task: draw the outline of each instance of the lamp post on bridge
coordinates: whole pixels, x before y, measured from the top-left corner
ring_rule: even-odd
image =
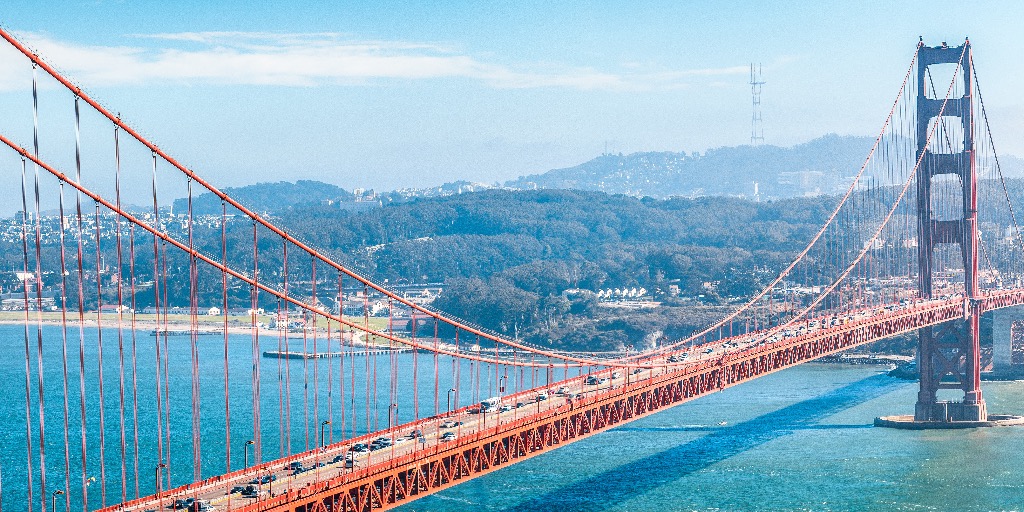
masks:
[[[244,464],[243,469],[249,468],[249,446],[255,445],[253,440],[247,440],[244,445],[243,449],[244,455]]]
[[[450,416],[452,408],[451,403],[451,395],[452,393],[457,391],[457,389],[455,388],[451,388],[448,390],[447,397],[448,404],[447,409],[447,415]]]
[[[155,468],[155,481],[156,491],[158,502],[159,508],[162,509],[162,497],[161,474],[161,470],[167,468],[167,463],[159,463]]]
[[[51,495],[51,509],[55,512],[56,512],[56,508],[55,503],[56,497],[65,494],[63,490],[58,489],[54,491],[53,491]]]
[[[333,422],[329,420],[325,420],[321,423],[320,434],[320,447],[323,448],[325,447],[325,427]]]

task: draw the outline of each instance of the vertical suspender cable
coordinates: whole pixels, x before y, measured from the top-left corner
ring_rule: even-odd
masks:
[[[121,479],[121,503],[127,501],[127,448],[125,418],[125,387],[124,362],[123,310],[124,306],[123,293],[123,259],[120,215],[114,214],[117,267],[116,278],[118,347],[119,409]],[[114,134],[115,164],[115,203],[119,212],[121,210],[120,189],[120,179],[121,169],[119,139],[119,128],[115,126]]]
[[[37,369],[38,403],[39,415],[38,419],[39,431],[40,486],[42,503],[41,510],[46,511],[47,480],[46,475],[47,471],[45,453],[45,423],[43,355],[42,312],[42,286],[41,251],[40,198],[39,167],[34,161],[34,182],[35,272],[37,320]],[[36,66],[33,65],[33,141],[34,157],[39,158],[38,127],[38,98],[36,80]]]
[[[155,398],[156,439],[157,461],[162,463],[164,454],[164,431],[162,418],[163,400],[161,376],[161,338],[166,338],[168,332],[160,327],[160,313],[162,304],[166,307],[161,300],[161,285],[159,267],[160,262],[159,239],[154,233],[153,240],[153,263],[152,278],[154,294],[154,309],[155,313],[154,322],[154,374],[155,378],[154,382]],[[158,204],[156,162],[157,155],[152,153],[152,175],[151,188],[153,204],[153,227],[157,230],[161,229]],[[159,481],[154,484],[158,487],[154,491],[159,490]]]
[[[132,359],[131,363],[132,383],[133,451],[134,495],[136,499],[140,496],[139,471],[138,387],[137,377],[138,373],[137,360],[137,332],[136,319],[137,305],[136,301],[135,242],[135,223],[129,226],[129,264],[131,307],[131,339]]]
[[[253,401],[253,426],[254,456],[256,463],[262,462],[261,415],[261,384],[259,355],[259,332],[256,315],[251,315],[252,347],[252,375],[253,383],[252,387]],[[258,250],[258,236],[257,223],[253,221],[253,278],[256,283],[259,279]],[[251,286],[251,308],[254,312],[258,310],[258,287]]]
[[[297,314],[301,314],[302,336],[302,356],[303,378],[302,384],[304,445],[304,451],[310,450],[309,405],[308,387],[309,382],[308,361],[307,355],[308,351],[307,337],[308,327],[308,312],[303,309],[297,309]]]
[[[201,466],[202,461],[201,452],[201,423],[200,394],[198,352],[198,269],[194,251],[194,221],[192,179],[187,178],[187,232],[189,252],[189,292],[191,329],[190,330],[190,340],[192,391],[191,395],[192,411],[193,481],[200,481],[202,473]]]
[[[277,368],[278,402],[279,457],[283,458],[286,454],[285,441],[285,435],[284,378],[284,367],[285,361],[281,354],[285,354],[284,339],[284,329],[281,325],[282,311],[282,302],[279,298],[277,302],[275,326],[277,330],[278,346]],[[254,233],[255,231],[255,222],[254,224]]]
[[[222,270],[222,303],[223,325],[223,355],[224,387],[225,433],[225,473],[231,473],[231,427],[229,373],[229,337],[228,318],[229,314],[227,272]],[[227,267],[226,232],[226,203],[222,199],[221,236],[222,262]],[[255,315],[255,308],[250,312],[250,316]]]
[[[67,275],[65,230],[64,181],[59,182],[59,242],[61,282],[60,286],[61,314],[62,349],[63,419],[63,432],[65,472],[64,490],[65,510],[70,510],[70,443],[69,439],[70,421],[69,415],[68,370],[67,325]]]
[[[76,226],[77,252],[76,256],[77,266],[77,289],[79,340],[79,401],[81,422],[80,427],[80,440],[82,507],[84,512],[88,510],[88,505],[87,440],[86,425],[87,425],[85,377],[84,304],[84,252],[83,247],[84,233],[81,194],[76,188]],[[75,147],[76,181],[81,184],[81,166],[80,121],[79,97],[76,95],[74,99],[75,123]]]
[[[96,202],[94,210],[94,228],[96,251],[96,272],[97,308],[96,312],[97,352],[98,385],[99,441],[99,449],[101,496],[101,506],[106,507],[106,475],[105,452],[105,408],[106,404],[104,391],[103,352],[102,313],[103,299],[102,283],[103,263],[101,249],[101,229],[100,204]]]
[[[340,407],[341,419],[341,440],[345,441],[345,331],[342,325],[338,323],[338,350],[341,352],[338,357],[339,361],[338,376],[338,403]],[[344,290],[342,287],[341,272],[338,272],[338,318],[345,314],[344,299]],[[332,416],[331,421],[335,421]]]
[[[436,417],[439,413],[439,359],[437,349],[438,348],[439,324],[438,320],[435,317],[434,322],[433,356],[434,380],[434,414]]]
[[[288,332],[291,320],[288,310],[288,301],[284,301],[283,306],[285,321],[284,335],[285,351],[285,359],[284,363],[285,373],[285,431],[286,449],[285,454],[290,456],[292,453],[292,444],[291,437],[292,433],[291,422],[291,390],[290,367],[290,346]],[[283,255],[283,288],[284,296],[288,297],[288,260],[287,241],[282,239]]]
[[[25,312],[24,331],[25,384],[26,458],[27,475],[26,479],[27,497],[26,503],[28,512],[33,512],[33,489],[34,485],[32,420],[31,411],[31,377],[29,329],[30,322],[29,315],[29,296],[27,280],[22,280]],[[28,275],[29,266],[28,261],[28,215],[26,184],[26,173],[27,167],[25,159],[22,159],[22,200],[23,204],[22,217],[23,266],[24,275]],[[42,499],[45,508],[45,493]]]
[[[316,291],[316,258],[311,256],[311,276],[312,296],[311,303],[312,309],[311,313],[313,321],[313,354],[314,358],[313,377],[313,423],[316,427],[320,425],[319,414],[319,398],[318,375],[320,363],[318,356],[318,305]]]
[[[413,372],[412,374],[413,396],[413,402],[414,420],[419,421],[419,402],[418,379],[418,359],[417,355],[418,351],[414,348],[411,349],[412,357]],[[416,322],[417,322],[414,310],[410,310],[410,320],[411,338],[415,343],[416,335]]]
[[[170,467],[172,458],[171,454],[173,446],[171,439],[172,433],[172,424],[170,418],[170,411],[171,407],[169,370],[170,364],[169,335],[163,337],[163,353],[162,368],[164,383],[164,403],[165,447],[166,464]],[[161,251],[161,278],[164,282],[163,291],[164,296],[163,327],[165,331],[170,331],[169,322],[170,307],[169,292],[170,288],[167,283],[168,275],[167,267],[168,261],[167,245],[166,240],[162,240],[160,245]],[[171,488],[171,471],[165,471],[167,486]],[[173,220],[173,213],[170,218]]]

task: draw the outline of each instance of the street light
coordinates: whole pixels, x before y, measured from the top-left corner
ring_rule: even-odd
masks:
[[[262,486],[265,479],[269,486],[268,491],[269,496],[273,498],[272,485],[273,479],[270,468],[257,469],[257,476],[256,480],[258,488],[258,495],[257,499],[262,499]]]
[[[156,492],[159,504],[162,510],[162,494],[160,474],[162,469],[167,468],[167,463],[159,463],[155,469],[155,480]]]
[[[64,491],[59,489],[52,492],[51,497],[51,507],[54,512],[56,512],[55,500],[58,495],[63,495]]]
[[[324,429],[326,426],[331,424],[331,420],[325,420],[321,423],[320,434],[320,446],[323,447],[325,446],[325,438]]]
[[[452,388],[448,390],[448,396],[447,394],[448,402],[448,415],[452,414],[451,413],[451,393],[456,392],[457,392],[457,389],[453,388]]]
[[[244,452],[244,464],[243,469],[248,468],[249,464],[249,446],[254,445],[254,440],[246,440],[243,450]]]

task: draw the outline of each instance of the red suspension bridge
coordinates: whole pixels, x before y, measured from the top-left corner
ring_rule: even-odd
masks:
[[[26,84],[24,145],[14,133],[0,133],[4,170],[22,173],[20,224],[23,286],[18,290],[24,317],[24,509],[47,511],[60,498],[66,509],[147,510],[177,505],[231,510],[364,511],[391,508],[629,421],[763,375],[881,339],[918,331],[921,383],[913,418],[918,424],[979,425],[990,419],[981,390],[981,317],[988,312],[1024,304],[1024,246],[989,128],[969,44],[917,47],[874,145],[820,230],[770,284],[727,315],[687,337],[644,352],[608,354],[568,353],[518,341],[433,309],[352,270],[339,259],[228,196],[132,128],[7,32],[0,35],[23,59]],[[218,214],[199,214],[193,204],[198,194],[212,194],[221,200]],[[371,301],[386,303],[389,317],[371,318]],[[399,329],[394,312],[406,310],[413,320]],[[185,329],[172,322],[172,310],[189,320]],[[185,212],[170,209],[175,197],[185,197]],[[273,328],[262,324],[266,310],[276,318]],[[268,348],[282,358],[263,360]],[[216,307],[200,302],[218,296]]]

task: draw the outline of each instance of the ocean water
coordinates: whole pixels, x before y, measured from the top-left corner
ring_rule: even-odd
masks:
[[[541,511],[916,510],[1024,510],[1024,427],[948,431],[903,431],[871,427],[874,416],[911,413],[917,384],[886,377],[880,367],[809,364],[763,377],[588,438],[404,506],[403,511]],[[317,443],[319,420],[333,419],[326,435],[335,440],[388,424],[390,359],[347,358],[345,374],[345,429],[340,428],[339,359],[315,363],[259,358],[264,461]],[[104,362],[105,472],[99,466],[98,344],[95,330],[85,332],[87,469],[89,509],[120,501],[123,481],[127,498],[153,492],[156,438],[154,338],[144,331],[137,334],[139,463],[134,458],[130,370],[126,373],[126,473],[121,476],[118,336],[115,329],[103,333]],[[0,475],[0,506],[7,511],[28,510],[26,499],[24,328],[0,325],[0,346],[7,357],[0,358]],[[224,471],[225,425],[222,336],[203,336],[199,341],[202,477]],[[187,336],[168,339],[171,397],[171,484],[180,485],[192,481],[191,353]],[[43,328],[47,479],[47,492],[64,487],[62,331],[56,326]],[[243,442],[253,436],[252,339],[244,334],[229,337],[232,466],[243,464]],[[408,391],[397,397],[399,422],[434,413],[433,356],[405,354],[395,358],[400,389],[411,390],[414,366],[420,383],[417,403]],[[71,510],[82,510],[78,376],[78,328],[69,331]],[[443,360],[438,363],[441,411],[447,407],[444,391],[450,387],[469,390],[476,378],[492,394],[496,380],[493,367],[478,368]],[[1024,413],[1024,382],[985,382],[984,391],[992,413]],[[30,329],[30,410],[36,452],[39,444],[35,341],[35,326]],[[512,372],[504,380],[511,389],[543,383],[543,376]],[[368,396],[373,405],[373,391],[361,383],[378,368],[377,414],[364,413]],[[38,453],[34,457],[34,510],[40,510]],[[257,350],[277,350],[279,339],[264,335]],[[302,385],[304,374],[311,378],[318,371],[319,384],[316,390]],[[121,338],[130,369],[130,335]],[[480,398],[467,393],[455,401],[465,405]],[[290,421],[279,413],[281,402],[291,409]],[[300,350],[303,340],[292,339],[289,347]],[[357,417],[352,422],[351,403],[356,403]],[[357,383],[352,398],[352,369]],[[106,481],[106,497],[99,491]]]

